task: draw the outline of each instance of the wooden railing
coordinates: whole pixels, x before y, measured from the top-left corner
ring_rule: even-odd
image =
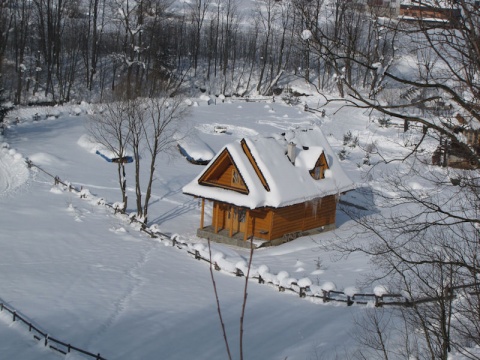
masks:
[[[49,348],[64,355],[73,352],[77,352],[90,357],[97,360],[108,360],[99,354],[95,354],[52,337],[47,333],[41,330],[36,326],[26,319],[26,317],[22,315],[16,310],[5,304],[2,301],[0,304],[0,312],[7,312],[11,314],[13,322],[19,322],[28,328],[29,332],[33,333],[33,338],[38,341],[42,341],[45,347]]]

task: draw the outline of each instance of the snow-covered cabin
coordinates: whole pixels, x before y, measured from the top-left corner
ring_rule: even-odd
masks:
[[[183,193],[202,198],[201,219],[197,235],[215,241],[228,243],[241,246],[253,235],[255,239],[261,239],[273,245],[288,241],[308,233],[327,230],[335,228],[336,208],[339,195],[354,188],[354,184],[345,173],[322,132],[318,127],[293,129],[280,138],[245,138],[226,145],[197,177],[183,188]],[[205,199],[213,202],[211,225],[205,225]]]

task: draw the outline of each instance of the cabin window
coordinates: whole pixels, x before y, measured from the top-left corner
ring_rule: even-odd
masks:
[[[328,167],[325,156],[323,152],[317,161],[314,168],[310,171],[310,175],[311,175],[313,179],[317,180],[324,179],[325,177],[325,172],[328,168]]]
[[[239,182],[239,176],[238,172],[234,169],[232,173],[232,184],[239,184],[240,180]]]
[[[326,168],[324,164],[318,164],[314,169],[312,174],[313,178],[317,180],[326,178],[325,177],[325,168]]]
[[[240,185],[241,183],[241,179],[239,174],[237,170],[235,169],[233,169],[232,174],[232,185]]]
[[[315,167],[311,172],[311,176],[315,179],[317,180],[324,179],[325,177],[325,170],[328,169],[327,164],[324,162],[326,161],[319,161]]]

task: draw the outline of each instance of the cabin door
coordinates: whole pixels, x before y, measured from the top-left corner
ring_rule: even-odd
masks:
[[[236,232],[245,232],[246,230],[246,210],[244,209],[234,208],[233,223],[233,231]]]

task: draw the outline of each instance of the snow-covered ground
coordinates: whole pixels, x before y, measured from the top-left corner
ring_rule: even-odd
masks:
[[[117,183],[116,165],[109,163],[85,146],[84,136],[89,106],[84,104],[78,107],[60,107],[55,109],[57,117],[43,114],[41,109],[26,109],[11,113],[11,118],[20,117],[20,123],[10,125],[0,143],[0,201],[2,212],[0,219],[0,298],[54,337],[109,359],[226,359],[226,354],[207,262],[194,260],[186,251],[170,246],[171,242],[151,239],[108,208],[96,204],[99,197],[110,203],[121,201]],[[288,106],[278,101],[253,103],[229,101],[223,104],[209,105],[197,98],[189,116],[193,137],[198,138],[216,152],[230,141],[247,136],[278,134],[298,125],[319,124],[336,153],[345,150],[344,169],[360,188],[382,186],[366,175],[370,167],[363,164],[366,145],[373,144],[386,155],[398,153],[407,139],[400,128],[380,126],[359,109],[339,108],[339,104],[325,106],[326,118],[304,111],[304,105]],[[364,306],[348,306],[302,299],[290,292],[279,293],[276,288],[251,281],[249,285],[244,338],[245,357],[249,359],[306,359],[333,358],[354,350],[354,318],[366,310]],[[337,230],[312,237],[304,237],[278,247],[255,250],[253,268],[265,265],[273,275],[283,271],[295,279],[308,277],[314,285],[335,284],[337,289],[351,291],[371,268],[365,256],[357,255],[335,262],[335,253],[319,249],[319,243],[348,237],[353,230],[348,217],[339,210],[337,217]],[[182,193],[181,188],[196,176],[204,167],[192,164],[180,155],[174,158],[163,158],[157,169],[149,218],[163,233],[176,234],[188,243],[206,244],[194,235],[200,221],[200,202]],[[214,272],[233,357],[238,359],[239,327],[244,279],[224,272]],[[4,358],[39,359],[59,358],[58,354],[46,350],[4,314],[0,314],[1,353]],[[84,199],[55,185],[50,177],[37,169],[27,169],[25,158],[78,188],[88,189],[93,196]],[[213,251],[232,265],[246,260],[249,254],[246,250],[213,243]],[[346,196],[347,201],[361,205],[368,199],[355,190]],[[134,202],[133,175],[131,170],[128,177],[130,205]],[[360,141],[344,141],[344,135],[349,132]],[[215,126],[226,126],[226,133],[215,133]],[[372,293],[376,284],[358,290]],[[35,112],[40,113],[40,121],[31,121]],[[318,100],[310,100],[310,107],[318,107]]]

